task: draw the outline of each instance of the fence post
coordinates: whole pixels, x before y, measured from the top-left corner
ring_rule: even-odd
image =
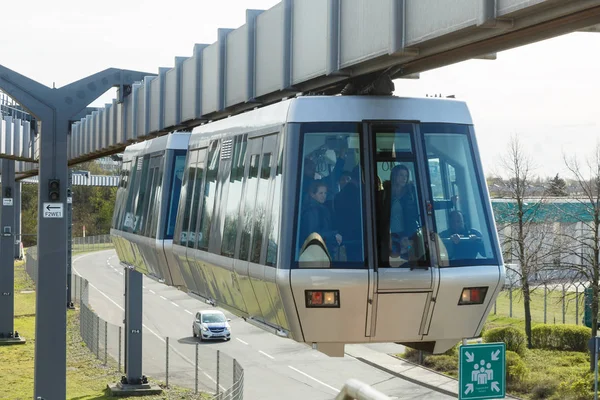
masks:
[[[548,285],[544,284],[544,324],[548,323],[547,322],[547,286]]]
[[[513,290],[512,285],[509,290],[509,316],[511,319],[513,315],[512,310],[513,312],[513,304],[512,300]]]
[[[577,326],[578,324],[579,318],[578,313],[579,315],[579,294],[578,290],[579,286],[577,283],[576,288],[575,300],[576,310],[575,322]]]
[[[107,340],[108,324],[106,320],[104,323],[105,328],[104,345],[104,364],[106,367],[107,363]]]
[[[197,342],[195,345],[195,394],[199,393],[198,392],[198,361],[199,345]]]
[[[100,319],[98,315],[96,315],[96,351],[97,359],[100,359],[99,352],[100,334]]]
[[[236,398],[235,393],[237,391],[236,388],[237,379],[236,375],[237,371],[236,364],[236,359],[233,359],[233,377],[231,391],[232,398]]]
[[[216,394],[218,395],[220,392],[219,382],[220,372],[220,352],[221,351],[217,350],[217,364],[216,368],[217,372],[216,387]]]
[[[119,333],[118,346],[118,371],[120,374],[121,370],[121,357],[122,333],[122,328],[120,325],[118,328]]]
[[[166,387],[169,388],[168,378],[169,374],[169,337],[166,337]]]
[[[562,318],[563,316],[562,320],[563,324],[565,324],[566,314],[566,299],[565,294],[566,296],[565,290],[565,286],[566,285],[562,284]]]

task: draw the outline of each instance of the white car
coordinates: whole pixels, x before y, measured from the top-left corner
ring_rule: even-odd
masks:
[[[226,318],[223,312],[216,310],[205,310],[203,311],[197,312],[192,326],[193,330],[193,337],[199,337],[202,342],[202,340],[213,339],[230,340],[231,334],[231,328],[229,323],[230,319]]]

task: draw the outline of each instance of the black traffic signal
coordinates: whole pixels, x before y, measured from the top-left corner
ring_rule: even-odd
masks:
[[[59,201],[60,199],[60,181],[57,179],[50,179],[49,182],[49,200],[52,201]]]
[[[12,198],[12,188],[10,187],[6,187],[5,190],[4,194],[4,198]]]

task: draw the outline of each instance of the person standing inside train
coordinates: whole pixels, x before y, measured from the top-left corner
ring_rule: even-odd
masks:
[[[401,238],[406,237],[410,238],[416,231],[419,227],[419,218],[416,189],[414,185],[410,180],[410,174],[408,169],[405,165],[399,164],[392,168],[390,176],[390,181],[384,184],[383,209],[383,220],[382,244],[386,243],[390,246],[387,248],[382,248],[382,260],[387,260],[393,251],[395,244],[391,239],[395,237]]]
[[[362,233],[361,191],[360,186],[361,181],[360,172],[360,168],[357,164],[354,168],[351,173],[345,172],[341,174],[340,183],[340,190],[334,199],[334,225],[344,239],[344,244],[348,261],[355,262],[360,262],[364,260],[363,252]]]

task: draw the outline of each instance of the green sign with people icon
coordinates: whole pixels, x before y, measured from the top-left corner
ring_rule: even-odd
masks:
[[[492,343],[465,345],[460,346],[459,351],[459,399],[484,399],[505,398],[505,380],[506,372],[505,349],[505,343],[501,342],[499,343]]]

